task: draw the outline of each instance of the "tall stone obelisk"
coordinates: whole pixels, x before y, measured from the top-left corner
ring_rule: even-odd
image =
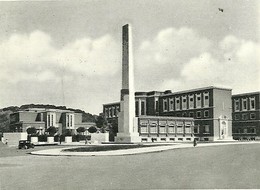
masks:
[[[122,27],[122,87],[121,92],[120,111],[118,115],[118,131],[116,139],[117,142],[139,142],[141,140],[139,136],[137,122],[137,118],[135,118],[135,103],[134,80],[134,70],[132,42],[132,34],[131,27],[128,23]]]

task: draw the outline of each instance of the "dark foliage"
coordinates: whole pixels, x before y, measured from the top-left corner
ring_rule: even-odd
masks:
[[[93,133],[97,132],[97,128],[94,126],[93,126],[89,128],[88,131],[89,133]]]

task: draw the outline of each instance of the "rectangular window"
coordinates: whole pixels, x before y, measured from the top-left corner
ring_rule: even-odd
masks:
[[[50,124],[50,115],[48,115],[47,118],[48,122],[47,120],[48,126],[49,128]]]
[[[175,133],[175,127],[173,125],[169,125],[168,128],[168,133]]]
[[[204,112],[204,117],[207,118],[209,117],[209,112],[210,111],[206,110]]]
[[[199,132],[199,126],[197,125],[195,126],[194,127],[194,134],[198,134]]]
[[[112,112],[111,110],[111,116],[114,117],[115,113],[114,107],[111,108]]]
[[[163,99],[163,110],[164,112],[168,111],[167,108],[168,107],[167,104],[167,99]]]
[[[235,107],[234,105],[235,109],[235,112],[240,111],[240,104],[239,99],[238,99],[234,100]]]
[[[143,101],[141,101],[141,115],[145,115],[145,102]]]
[[[201,108],[201,94],[196,94],[196,108]]]
[[[148,133],[148,129],[147,125],[142,125],[141,128],[141,133]]]
[[[204,133],[209,133],[210,132],[209,127],[209,125],[205,125],[204,128]]]
[[[107,108],[105,108],[105,116],[108,117],[109,117],[109,109]]]
[[[183,112],[182,115],[182,117],[187,117],[187,113],[185,112]]]
[[[184,131],[183,130],[183,126],[177,126],[177,133],[183,133]]]
[[[248,120],[248,113],[244,113],[243,115],[242,113],[242,120]]]
[[[244,134],[247,134],[247,128],[244,128],[243,131]]]
[[[192,112],[191,112],[188,114],[190,115],[188,116],[193,118],[194,117],[194,113]]]
[[[185,133],[191,133],[191,126],[187,125],[186,127],[185,125]]]
[[[250,119],[256,119],[256,117],[255,113],[251,113],[250,115]]]
[[[136,116],[139,116],[139,102],[137,100],[135,103],[135,110],[136,114],[135,112]]]
[[[175,102],[176,110],[180,110],[180,97],[176,97],[178,98],[175,98]]]
[[[251,127],[251,132],[252,134],[256,134],[256,128],[254,126],[252,129]]]
[[[196,117],[199,118],[201,118],[201,111],[197,111],[196,113]]]
[[[155,100],[155,111],[158,112],[159,110],[159,105],[158,100],[159,99]]]
[[[53,124],[53,113],[51,116],[51,126],[55,126]]]
[[[116,116],[118,116],[119,110],[120,112],[119,106],[117,106],[116,109]]]
[[[242,110],[245,111],[247,110],[247,98],[243,98],[242,101]]]
[[[240,115],[239,114],[235,114],[235,120],[239,120],[240,119]]]
[[[73,117],[74,116],[70,115],[70,125],[72,128],[73,121]]]
[[[67,115],[67,127],[69,127],[69,115]]]
[[[187,109],[187,97],[186,96],[182,96],[182,109],[185,110]]]
[[[170,98],[169,101],[169,111],[173,111],[174,109],[174,102],[173,98]]]
[[[151,125],[150,126],[150,133],[157,133],[157,125],[153,124]]]
[[[160,126],[160,133],[166,133],[166,127],[164,126]]]
[[[194,107],[194,95],[189,95],[189,109],[193,109]]]
[[[252,97],[248,99],[250,99],[250,110],[255,110],[255,99],[256,98]]]
[[[204,101],[204,107],[209,107],[209,92],[204,92],[203,95],[204,100],[203,98]]]

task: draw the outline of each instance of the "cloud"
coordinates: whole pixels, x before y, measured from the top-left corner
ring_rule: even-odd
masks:
[[[167,28],[162,30],[152,39],[144,41],[141,45],[138,51],[137,56],[137,62],[136,66],[137,70],[138,80],[150,80],[150,78],[154,78],[153,79],[154,86],[158,86],[158,84],[170,79],[174,78],[176,79],[180,77],[180,72],[183,68],[189,59],[198,55],[206,51],[210,48],[212,44],[209,40],[205,38],[200,36],[196,31],[190,28],[183,27],[179,29],[173,28]],[[147,89],[147,85],[139,85],[139,88],[143,89]]]
[[[66,44],[60,48],[56,47],[51,37],[47,33],[40,31],[34,31],[29,34],[12,34],[8,40],[0,42],[0,65],[1,69],[0,80],[0,95],[3,100],[2,104],[7,106],[15,104],[34,103],[36,102],[41,103],[65,104],[77,108],[87,109],[86,111],[97,113],[102,109],[102,103],[100,99],[104,92],[100,87],[113,97],[114,93],[110,83],[119,77],[119,71],[121,63],[121,56],[119,43],[114,40],[110,35],[105,35],[95,39],[87,38],[78,39]],[[95,102],[98,106],[93,104],[92,107],[88,106]],[[17,96],[16,99],[12,99],[12,96]],[[118,82],[114,82],[115,87]],[[97,91],[97,94],[92,93]]]

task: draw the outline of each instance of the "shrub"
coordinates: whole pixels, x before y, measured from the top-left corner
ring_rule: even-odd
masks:
[[[97,128],[94,126],[93,126],[89,128],[88,131],[89,133],[93,133],[97,132]]]
[[[47,131],[48,132],[50,136],[54,136],[54,135],[57,131],[57,129],[53,126],[52,126],[48,128]]]

